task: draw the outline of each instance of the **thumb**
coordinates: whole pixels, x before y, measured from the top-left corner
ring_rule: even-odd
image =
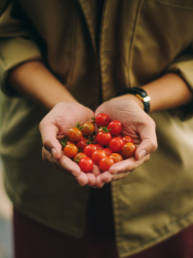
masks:
[[[57,140],[58,127],[51,123],[50,124],[46,123],[40,123],[40,127],[39,127],[41,135],[42,141],[43,146],[52,154],[55,159],[60,159],[62,154],[62,147],[58,139]]]
[[[95,117],[100,113],[105,113],[105,107],[104,109],[105,105],[105,103],[104,105],[105,101],[104,103],[97,107],[94,113]]]

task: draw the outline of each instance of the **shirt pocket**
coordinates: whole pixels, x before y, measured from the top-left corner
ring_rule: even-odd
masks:
[[[167,5],[171,7],[182,8],[182,9],[193,10],[193,1],[191,0],[157,0],[157,2],[159,2],[161,4]]]

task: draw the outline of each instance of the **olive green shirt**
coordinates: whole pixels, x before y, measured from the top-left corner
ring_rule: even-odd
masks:
[[[40,0],[22,0],[14,1],[2,0],[0,6],[0,82],[2,90],[0,96],[0,116],[1,128],[0,151],[4,164],[5,185],[8,194],[14,205],[23,212],[38,221],[53,228],[78,237],[83,235],[86,219],[86,214],[90,189],[86,187],[80,187],[66,171],[59,171],[41,160],[41,141],[38,129],[38,123],[46,113],[44,109],[16,93],[6,82],[8,72],[17,65],[26,61],[40,59],[44,61],[57,77],[82,104],[95,108],[100,104],[101,94],[104,101],[113,98],[121,88],[127,87],[140,86],[153,80],[168,72],[177,72],[187,83],[188,87],[193,91],[193,1],[186,0],[105,0],[100,21],[98,24],[96,1],[92,0]],[[128,256],[143,250],[167,238],[193,223],[193,161],[192,157],[193,145],[193,123],[191,105],[186,108],[177,109],[151,114],[157,125],[158,148],[149,161],[137,169],[126,178],[112,183],[113,212],[115,224],[116,241],[120,257]]]

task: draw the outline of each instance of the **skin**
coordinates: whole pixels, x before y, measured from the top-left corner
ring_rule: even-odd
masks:
[[[8,80],[10,85],[23,95],[44,106],[48,111],[47,115],[41,121],[39,127],[42,139],[42,155],[43,159],[55,164],[59,167],[68,171],[80,185],[87,185],[100,188],[106,183],[126,177],[132,171],[149,159],[152,152],[156,151],[157,147],[156,127],[155,123],[150,116],[143,111],[143,104],[138,98],[130,94],[114,98],[101,104],[95,112],[77,102],[74,98],[68,91],[40,61],[30,61],[16,67],[10,72]],[[123,124],[125,129],[124,133],[132,135],[137,146],[135,157],[130,158],[117,163],[112,166],[109,171],[99,174],[98,168],[95,166],[92,173],[83,173],[75,162],[62,154],[61,146],[57,138],[58,135],[62,136],[66,133],[68,129],[74,126],[78,121],[82,123],[87,121],[101,112],[109,114],[112,120],[120,120]],[[192,100],[192,93],[183,79],[176,74],[171,74],[164,75],[158,79],[149,83],[143,87],[148,93],[151,98],[150,112],[158,111],[168,109],[175,108],[185,104]]]

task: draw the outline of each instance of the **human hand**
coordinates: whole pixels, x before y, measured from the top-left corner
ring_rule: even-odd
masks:
[[[155,129],[155,123],[151,117],[143,111],[142,104],[135,96],[131,95],[127,95],[125,96],[117,97],[103,103],[102,105],[98,107],[95,113],[95,117],[99,113],[106,113],[110,116],[111,120],[118,120],[122,123],[123,127],[123,135],[129,135],[133,138],[135,143],[137,147],[135,152],[135,156],[122,161],[115,164],[111,166],[108,172],[113,174],[113,180],[119,179],[124,177],[128,175],[130,171],[132,171],[143,164],[147,160],[150,158],[150,153],[155,151],[157,148],[157,139]]]
[[[75,126],[78,123],[76,122],[83,123],[90,120],[94,117],[94,113],[88,108],[76,102],[62,102],[55,105],[53,109],[44,117],[40,123],[39,127],[43,145],[42,150],[42,158],[50,162],[58,165],[59,167],[68,171],[72,174],[77,182],[81,185],[87,185],[97,187],[101,187],[112,179],[112,175],[105,174],[101,175],[97,167],[95,165],[92,173],[85,173],[81,171],[79,166],[73,161],[69,158],[63,154],[61,145],[59,139],[64,137],[69,129]]]

